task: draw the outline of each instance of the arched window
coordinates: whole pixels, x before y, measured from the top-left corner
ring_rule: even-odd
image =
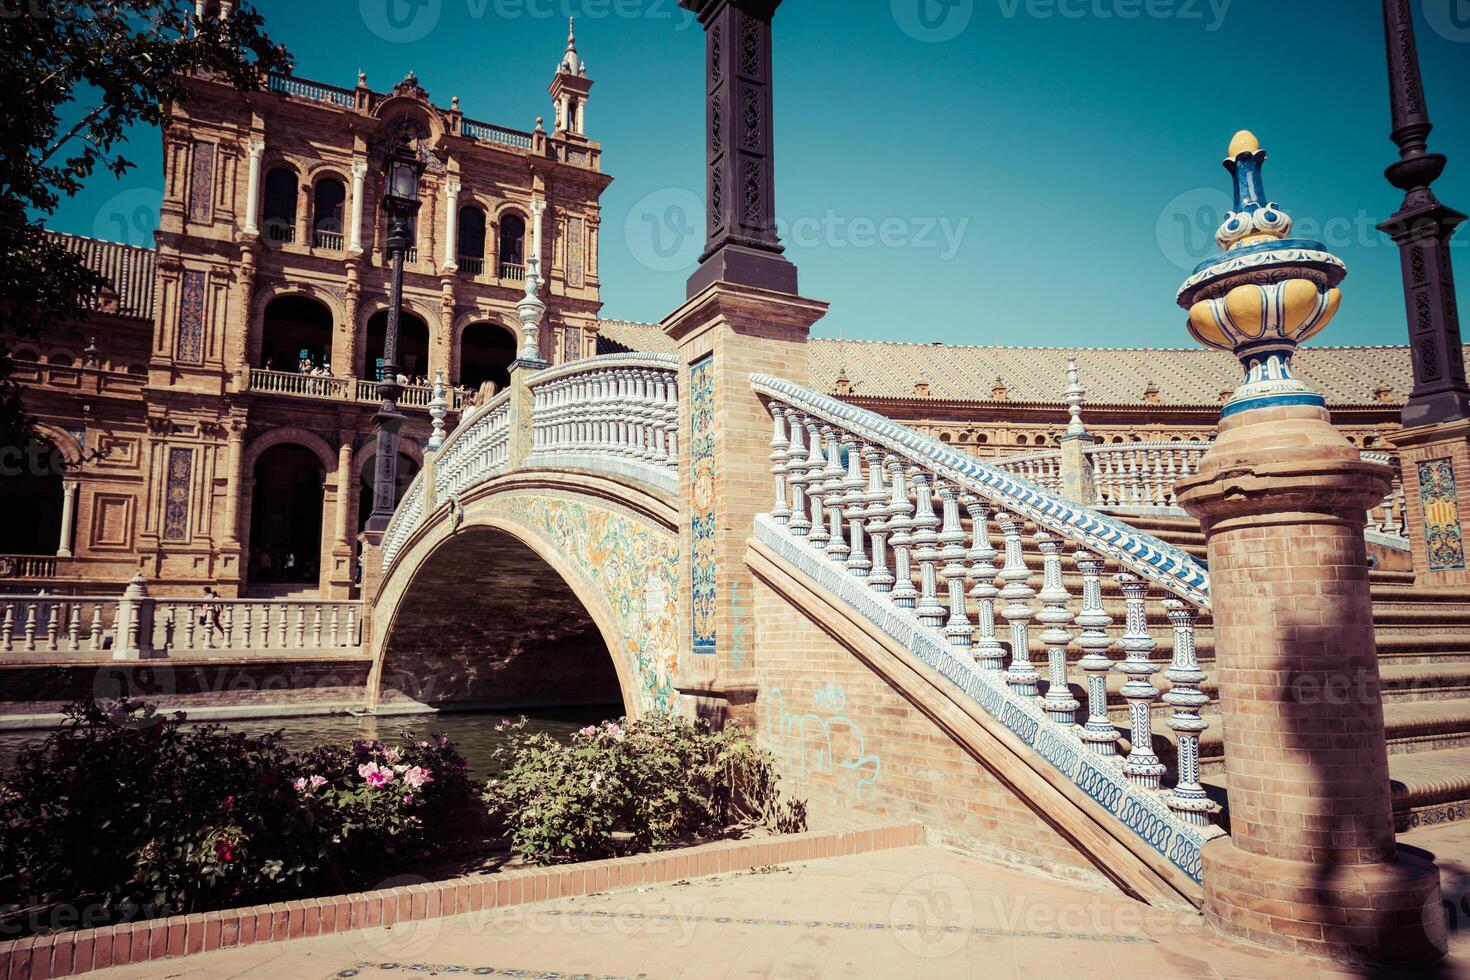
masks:
[[[486,322],[469,325],[461,334],[459,358],[459,384],[477,391],[484,382],[493,381],[498,392],[509,385],[508,368],[515,358],[517,350],[516,338],[508,329],[498,324]]]
[[[57,353],[48,357],[48,362],[51,366],[58,367],[72,367],[75,363],[74,359],[69,355],[64,353]]]
[[[13,361],[35,362],[39,360],[39,356],[35,350],[27,349],[22,348],[13,352],[12,357]]]
[[[486,219],[485,212],[477,206],[470,205],[460,208],[458,216],[457,262],[460,268],[468,274],[478,276],[484,272],[484,260],[486,233]]]
[[[401,314],[397,353],[397,371],[412,381],[427,381],[429,336],[428,327],[423,319],[406,310]],[[364,360],[364,371],[360,376],[374,381],[382,379],[388,312],[384,310],[374,314],[368,321]]]
[[[313,198],[313,247],[340,251],[343,247],[344,210],[346,191],[343,182],[333,177],[326,177],[316,183]]]
[[[499,239],[500,278],[518,281],[525,278],[525,259],[524,244],[526,228],[525,219],[516,213],[508,213],[501,217]]]
[[[319,367],[330,369],[329,359],[332,338],[333,320],[330,310],[320,302],[300,294],[277,297],[266,306],[262,319],[262,342],[258,367],[287,372],[304,373]]]
[[[267,174],[264,192],[262,227],[267,240],[276,243],[286,243],[295,241],[295,230],[298,184],[295,172],[285,168],[274,168]]]
[[[1028,445],[1028,438],[1024,435],[1018,435],[1015,441],[1016,445],[1020,446],[1024,446]]]

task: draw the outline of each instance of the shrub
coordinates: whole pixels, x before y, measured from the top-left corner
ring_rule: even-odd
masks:
[[[34,931],[56,925],[89,925],[281,899],[323,888],[339,891],[382,877],[383,866],[423,850],[451,811],[471,798],[463,761],[446,740],[411,739],[398,749],[370,741],[294,755],[282,745],[280,732],[251,738],[216,726],[185,726],[183,713],[165,716],[136,701],[105,707],[89,702],[67,708],[67,722],[38,746],[21,753],[0,791],[0,925]],[[58,907],[88,909],[86,921],[57,922],[52,914]]]
[[[504,774],[487,785],[485,798],[492,812],[505,818],[513,851],[528,860],[540,863],[590,859],[640,852],[683,839],[714,836],[739,826],[762,825],[785,831],[805,829],[804,805],[782,802],[771,756],[755,746],[745,730],[732,726],[714,732],[703,722],[692,724],[665,715],[634,722],[624,719],[582,729],[565,744],[544,733],[524,733],[524,722],[501,724],[512,736],[493,758]]]

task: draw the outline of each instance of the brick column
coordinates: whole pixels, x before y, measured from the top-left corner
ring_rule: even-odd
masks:
[[[1416,586],[1425,589],[1462,591],[1470,587],[1470,571],[1465,538],[1465,520],[1470,514],[1470,420],[1462,419],[1433,425],[1402,429],[1392,437],[1400,452],[1408,527]]]
[[[1436,867],[1413,853],[1396,853],[1381,696],[1364,537],[1365,510],[1379,503],[1392,484],[1389,467],[1364,461],[1316,405],[1279,404],[1228,415],[1198,474],[1178,483],[1180,503],[1201,521],[1207,538],[1232,835],[1204,849],[1205,914],[1217,928],[1265,945],[1341,960],[1427,959],[1443,949]],[[1327,692],[1350,690],[1347,699]]]
[[[359,490],[359,482],[353,466],[353,441],[355,433],[344,428],[339,435],[340,441],[335,483],[335,507],[333,511],[333,543],[331,551],[331,566],[329,582],[330,598],[345,598],[350,595],[354,576],[352,544],[349,532],[351,512]]]
[[[753,712],[756,694],[755,629],[752,615],[753,581],[743,559],[756,514],[770,509],[774,492],[769,465],[771,417],[748,381],[752,373],[768,373],[803,385],[808,381],[806,345],[810,328],[826,311],[827,304],[790,294],[717,281],[663,320],[663,330],[678,344],[680,416],[679,440],[681,565],[680,616],[681,651],[676,681],[685,713],[707,717],[717,722],[747,720]]]
[[[381,545],[383,532],[367,530],[358,536],[362,576],[359,593],[362,600],[360,610],[360,627],[364,652],[372,656],[374,660],[368,676],[364,699],[367,710],[377,710],[381,680],[381,646],[377,633],[378,626],[375,615],[377,598],[383,577]]]

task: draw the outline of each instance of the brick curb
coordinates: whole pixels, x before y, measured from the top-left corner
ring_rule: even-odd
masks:
[[[812,832],[751,841],[724,841],[671,851],[553,867],[517,869],[373,891],[170,917],[0,942],[0,980],[46,980],[108,968],[260,943],[319,936],[598,892],[615,888],[667,882],[821,858],[842,856],[923,844],[925,830],[920,823],[906,823],[846,832]]]

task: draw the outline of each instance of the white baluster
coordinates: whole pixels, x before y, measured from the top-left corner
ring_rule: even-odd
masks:
[[[94,651],[101,650],[103,646],[103,605],[100,601],[93,606],[93,614],[90,622],[88,648]]]
[[[872,563],[868,557],[864,534],[864,523],[867,503],[866,484],[861,470],[862,452],[854,435],[844,434],[843,445],[848,457],[848,470],[843,485],[845,492],[843,497],[844,515],[848,521],[848,552],[846,563],[848,571],[858,578],[866,578],[871,571]]]
[[[1007,511],[996,515],[1005,540],[1005,566],[996,578],[1003,584],[999,596],[1006,601],[1000,613],[1010,626],[1011,646],[1011,663],[1007,671],[1006,681],[1017,695],[1028,697],[1038,697],[1039,674],[1029,659],[1029,623],[1035,611],[1030,601],[1035,594],[1027,582],[1031,574],[1025,563],[1022,547],[1023,520]]]
[[[293,636],[294,644],[294,649],[302,649],[305,644],[305,607],[302,605],[297,605]]]
[[[357,634],[356,617],[356,606],[350,606],[347,608],[346,621],[346,641],[345,645],[349,647],[356,647],[361,645],[361,641]]]
[[[889,541],[895,556],[895,584],[891,593],[894,604],[901,608],[914,609],[918,593],[913,585],[910,564],[910,552],[913,540],[910,532],[913,526],[912,518],[913,508],[908,499],[903,463],[889,456],[888,465],[892,481],[892,498],[887,511],[889,518],[887,523],[891,533]]]
[[[1157,645],[1148,631],[1146,619],[1146,604],[1147,584],[1131,573],[1120,573],[1116,577],[1125,596],[1126,626],[1120,644],[1126,656],[1119,668],[1128,678],[1120,691],[1128,703],[1130,716],[1132,748],[1124,764],[1124,774],[1137,785],[1150,789],[1158,789],[1165,769],[1152,748],[1151,708],[1159,693],[1150,678],[1159,668],[1149,660],[1148,655]]]
[[[788,527],[793,536],[806,538],[811,528],[811,522],[808,516],[808,505],[805,491],[806,479],[806,454],[802,439],[804,428],[804,419],[792,409],[790,413],[790,444],[788,448],[784,470],[791,493],[791,514]]]
[[[788,503],[785,474],[786,472],[787,452],[791,445],[785,434],[785,410],[780,404],[772,404],[770,408],[773,424],[773,432],[769,457],[775,484],[775,501],[771,513],[772,518],[778,525],[789,526],[792,510]]]
[[[62,609],[60,603],[50,603],[47,607],[46,640],[46,650],[54,653],[60,649],[59,643]]]
[[[234,619],[235,605],[231,603],[224,606],[223,615],[223,633],[221,646],[225,649],[232,649],[232,643],[234,635]]]
[[[7,652],[12,652],[12,646],[14,629],[15,603],[11,602],[5,602],[3,619],[0,619],[0,651]]]
[[[322,606],[319,604],[313,607],[312,634],[312,649],[318,649],[322,648],[323,626]]]
[[[1004,668],[1005,649],[995,636],[995,597],[1000,593],[994,584],[997,573],[994,563],[997,553],[991,543],[988,523],[990,512],[990,504],[968,494],[964,501],[972,522],[972,545],[967,557],[970,563],[968,578],[972,585],[969,595],[976,600],[978,622],[974,648],[975,661],[979,668],[985,670],[1000,670]]]
[[[1175,709],[1166,721],[1178,738],[1177,784],[1167,797],[1169,808],[1188,823],[1205,825],[1212,805],[1200,783],[1199,736],[1209,725],[1200,716],[1200,711],[1210,700],[1198,687],[1207,677],[1199,668],[1195,646],[1194,623],[1196,615],[1194,609],[1181,600],[1170,598],[1163,602],[1174,633],[1174,655],[1172,665],[1165,674],[1173,686],[1163,697],[1164,702]]]
[[[1068,608],[1071,597],[1063,582],[1059,541],[1049,533],[1038,529],[1036,540],[1043,560],[1043,587],[1037,596],[1044,606],[1035,619],[1046,627],[1039,637],[1047,651],[1049,686],[1043,701],[1043,707],[1051,721],[1067,725],[1075,724],[1075,714],[1080,703],[1072,696],[1068,682],[1067,661],[1067,648],[1071,640],[1071,633],[1064,627],[1073,620]]]
[[[837,433],[831,426],[823,426],[823,433],[826,444],[827,464],[822,474],[823,478],[824,499],[830,523],[825,550],[826,556],[839,563],[845,562],[849,550],[842,524],[843,516],[843,496],[846,480],[846,472],[841,462],[842,447]]]
[[[329,633],[330,646],[334,649],[340,647],[339,636],[340,625],[339,618],[339,607],[334,605],[331,610]]]
[[[81,602],[70,603],[68,622],[68,631],[67,650],[74,652],[80,650],[81,616]]]
[[[27,651],[36,651],[37,613],[37,605],[28,603],[26,618],[23,631],[24,644],[23,649]]]
[[[883,454],[876,446],[866,445],[863,451],[863,457],[868,467],[868,488],[864,498],[868,534],[871,541],[871,555],[868,582],[871,588],[878,593],[888,593],[892,588],[894,579],[887,566],[886,543],[888,529],[885,519],[887,512],[887,494],[884,482]]]
[[[240,648],[246,650],[251,649],[251,640],[254,616],[254,608],[249,604],[241,606],[241,631]]]
[[[191,605],[185,603],[178,608],[184,617],[183,632],[183,644],[181,650],[190,651],[195,650],[195,632],[196,616]]]
[[[1085,653],[1077,665],[1086,673],[1088,702],[1088,717],[1080,735],[1084,743],[1095,755],[1116,756],[1119,734],[1108,716],[1106,681],[1113,664],[1107,652],[1113,643],[1105,631],[1112,621],[1103,608],[1100,577],[1105,564],[1101,559],[1080,548],[1073,557],[1083,578],[1083,597],[1081,609],[1074,621],[1081,631],[1076,643]]]
[[[289,610],[289,606],[282,605],[276,610],[277,614],[278,636],[277,648],[282,649],[288,649]]]
[[[959,516],[959,504],[953,487],[946,483],[939,486],[943,523],[938,539],[940,546],[939,557],[944,563],[940,573],[947,587],[950,610],[944,631],[949,644],[956,648],[969,648],[971,644],[972,625],[967,618],[965,606],[965,581],[966,535]]]
[[[811,527],[807,540],[815,549],[823,550],[828,540],[827,522],[824,509],[825,493],[825,478],[823,474],[826,465],[820,424],[816,419],[807,418],[807,428],[809,439],[807,460],[805,466],[807,496],[811,504]]]
[[[914,487],[916,508],[913,523],[914,558],[919,563],[921,592],[916,614],[925,625],[937,628],[943,623],[945,610],[938,602],[936,564],[939,556],[937,548],[938,538],[936,530],[940,522],[933,509],[932,492],[924,472],[915,468],[911,473],[911,481]]]

